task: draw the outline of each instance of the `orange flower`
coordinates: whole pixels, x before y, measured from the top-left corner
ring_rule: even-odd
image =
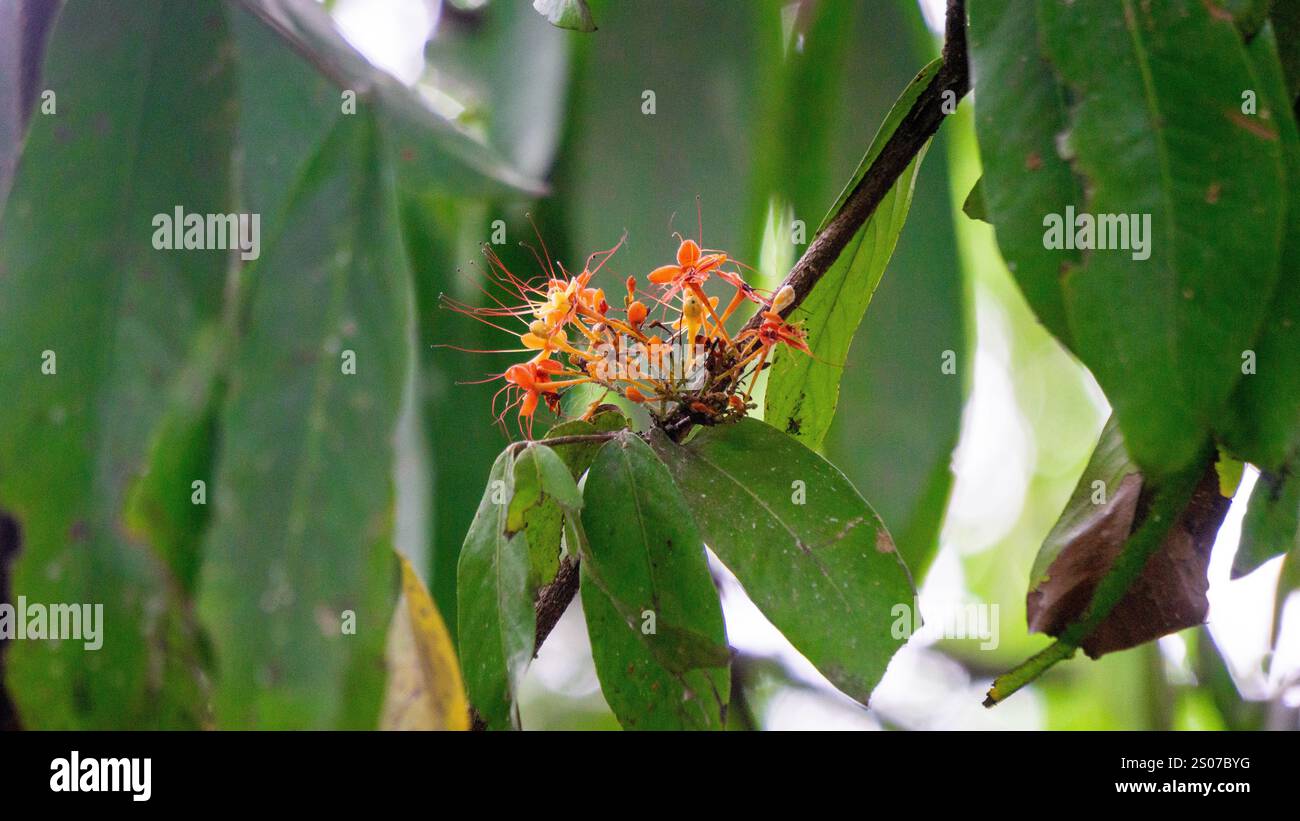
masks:
[[[703,253],[695,241],[687,239],[680,243],[677,253],[677,264],[662,266],[650,272],[647,279],[656,284],[668,286],[665,296],[670,296],[677,291],[692,285],[698,286],[708,279],[709,275],[727,260],[726,254],[718,252]]]

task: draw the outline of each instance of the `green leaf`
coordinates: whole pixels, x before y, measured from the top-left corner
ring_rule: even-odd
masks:
[[[1300,548],[1300,478],[1289,472],[1279,473],[1264,471],[1260,476],[1251,494],[1246,516],[1243,521],[1240,541],[1232,566],[1233,579],[1249,574],[1272,558]],[[1284,599],[1278,599],[1278,606],[1282,605]]]
[[[1250,348],[1268,310],[1278,271],[1282,234],[1282,165],[1277,124],[1242,112],[1242,91],[1258,84],[1233,20],[1213,13],[1200,0],[1165,0],[1153,3],[1113,0],[1103,4],[1040,3],[1038,19],[1047,55],[1073,98],[1067,139],[1075,169],[1088,193],[1084,206],[1091,215],[1138,215],[1144,242],[1129,241],[1132,249],[1093,250],[1064,272],[1065,301],[1075,350],[1096,376],[1116,411],[1130,454],[1154,478],[1181,470],[1197,456],[1241,373],[1241,352]],[[1060,235],[1070,234],[1063,215],[1059,217]]]
[[[225,366],[225,334],[213,326],[197,337],[195,346],[170,393],[170,404],[153,435],[144,471],[129,488],[123,515],[125,525],[131,535],[148,543],[165,559],[187,595],[194,595],[202,559],[201,548],[210,514],[207,495],[212,486],[214,461],[218,444],[218,417],[224,392],[222,377]]]
[[[989,221],[994,225],[1002,255],[1026,299],[1044,326],[1069,347],[1072,341],[1060,279],[1064,262],[1079,263],[1081,254],[1044,248],[1043,223],[1045,216],[1082,203],[1082,192],[1058,142],[1067,132],[1068,114],[1066,96],[1047,62],[1038,54],[1039,28],[1035,13],[1035,0],[988,0],[970,5],[969,46],[976,101],[976,130],[985,174],[979,183]]]
[[[529,590],[530,562],[526,532],[511,532],[506,524],[513,490],[513,463],[508,449],[495,462],[484,494],[460,552],[457,577],[459,649],[465,682],[471,702],[490,730],[519,727],[516,702],[519,683],[533,655],[536,624],[533,600]]]
[[[559,566],[564,513],[574,514],[582,505],[582,496],[568,467],[552,449],[543,445],[532,444],[524,448],[515,459],[513,470],[513,493],[508,506],[506,527],[511,532],[526,531],[530,562],[529,589],[534,593],[553,579]]]
[[[1275,654],[1278,650],[1284,613],[1289,600],[1293,594],[1300,592],[1300,548],[1293,548],[1284,559],[1279,574],[1274,600],[1274,609],[1272,629],[1272,647]]]
[[[397,231],[396,190],[371,109],[361,107],[356,116],[340,116],[305,160],[295,136],[288,136],[275,154],[302,171],[249,279],[245,331],[232,360],[215,489],[216,505],[201,578],[200,615],[211,630],[219,664],[213,699],[217,723],[223,727],[374,728],[381,706],[385,628],[393,611],[395,570],[391,541],[394,508],[395,432],[407,379],[412,343],[410,280]],[[262,24],[241,14],[235,20],[242,50],[284,48],[276,39],[259,39]],[[245,109],[245,127],[277,133],[275,126],[256,118],[266,111]],[[313,105],[308,98],[274,117],[296,118]],[[351,619],[356,634],[344,633]]]
[[[1300,444],[1300,370],[1294,366],[1300,359],[1300,275],[1300,197],[1300,137],[1281,73],[1272,25],[1266,25],[1249,45],[1249,53],[1257,76],[1259,119],[1276,125],[1281,141],[1289,200],[1286,204],[1285,232],[1279,275],[1268,316],[1253,347],[1240,353],[1239,370],[1244,371],[1217,431],[1235,454],[1265,468],[1279,470]]]
[[[586,539],[583,550],[581,588],[595,664],[605,698],[625,729],[721,729],[730,691],[729,656],[720,603],[708,569],[703,545],[685,502],[669,474],[646,443],[629,431],[603,446],[592,465],[585,486],[586,503],[581,520]]]
[[[220,315],[228,256],[217,251],[164,252],[152,248],[152,218],[183,203],[189,213],[229,212],[235,87],[229,59],[230,39],[220,3],[202,2],[184,5],[147,0],[127,5],[68,4],[58,20],[47,51],[44,84],[58,91],[58,114],[34,118],[0,228],[0,335],[7,353],[0,362],[5,398],[0,407],[0,508],[18,520],[22,547],[10,570],[11,593],[34,603],[103,604],[100,649],[89,651],[79,642],[14,641],[6,653],[7,683],[25,726],[37,728],[194,727],[201,721],[204,701],[195,678],[200,664],[189,607],[163,555],[125,535],[121,515],[129,485],[142,471],[195,337]]]
[[[813,355],[786,349],[776,350],[766,388],[764,418],[813,449],[819,447],[832,421],[838,399],[841,374],[852,340],[893,251],[906,218],[917,171],[925,151],[919,153],[823,277],[817,283],[791,319],[804,321]],[[907,86],[885,120],[854,174],[818,231],[838,212],[940,66],[938,59],[925,67]]]
[[[630,421],[619,410],[606,410],[596,414],[589,420],[572,420],[558,424],[549,430],[543,439],[552,439],[565,436],[588,435],[611,432],[630,428]],[[579,479],[587,470],[603,445],[599,442],[587,442],[556,445],[552,447],[569,468],[574,479]]]
[[[881,520],[837,469],[792,438],[753,418],[703,430],[684,446],[675,445],[659,432],[652,433],[651,444],[672,474],[711,549],[737,577],[751,599],[796,648],[841,690],[864,705],[907,633],[898,630],[899,608],[911,615],[914,593],[910,576]]]
[[[533,8],[553,25],[559,28],[588,33],[596,30],[592,16],[585,0],[533,0]]]

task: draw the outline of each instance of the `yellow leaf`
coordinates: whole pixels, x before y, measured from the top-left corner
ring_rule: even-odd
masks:
[[[402,569],[402,591],[389,632],[386,659],[389,675],[380,728],[387,730],[469,730],[469,706],[459,666],[447,628],[429,593],[407,559],[399,555]]]

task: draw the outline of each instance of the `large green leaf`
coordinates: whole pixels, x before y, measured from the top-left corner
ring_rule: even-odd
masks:
[[[1283,211],[1280,143],[1276,124],[1242,113],[1242,92],[1258,82],[1234,23],[1197,0],[1121,1],[1065,4],[1040,0],[1038,20],[1047,56],[1072,96],[1068,134],[1063,139],[1087,195],[1085,205],[1092,215],[1137,215],[1144,242],[1129,241],[1130,249],[1093,250],[1075,267],[1062,254],[1066,309],[1076,352],[1092,370],[1112,402],[1131,455],[1152,476],[1167,475],[1186,466],[1196,456],[1241,373],[1242,352],[1250,347],[1265,317],[1278,272]]]
[[[0,230],[0,335],[7,349],[0,368],[6,399],[0,406],[0,505],[21,527],[21,551],[12,568],[11,593],[35,603],[102,603],[101,648],[87,651],[81,642],[16,641],[7,654],[8,684],[27,727],[191,727],[201,720],[202,700],[194,681],[198,664],[185,602],[165,562],[148,544],[125,537],[120,516],[129,484],[142,469],[151,439],[196,336],[219,316],[228,257],[222,252],[155,251],[152,218],[183,203],[189,212],[220,213],[232,210],[229,186],[234,97],[227,26],[216,2],[181,5],[145,1],[126,5],[74,4],[63,10],[47,53],[44,83],[58,91],[58,113],[34,119]],[[47,360],[58,370],[42,373]]]
[[[508,515],[514,482],[513,460],[508,449],[499,456],[489,476],[488,484],[459,555],[457,579],[459,647],[462,668],[470,701],[489,729],[506,729],[519,726],[516,700],[518,684],[533,655],[536,623],[529,583],[530,565],[526,531],[509,531]]]
[[[250,277],[246,328],[232,359],[215,488],[216,504],[201,577],[200,616],[211,631],[218,662],[214,698],[217,723],[229,727],[374,727],[382,693],[384,634],[393,607],[395,568],[391,546],[395,430],[410,357],[412,309],[409,276],[397,230],[396,189],[372,110],[363,105],[355,116],[339,117],[304,159],[295,136],[286,135],[277,156],[301,170]],[[257,21],[238,13],[235,20],[242,53],[286,48]],[[298,107],[283,114],[252,104],[244,110],[244,129],[278,133],[275,117],[304,118]],[[245,83],[245,96],[276,97],[278,82],[297,83],[299,79],[285,75]],[[310,97],[293,105],[311,109]],[[305,62],[289,68],[311,71]]]
[[[734,424],[705,429],[682,447],[655,432],[650,443],[672,473],[708,545],[735,574],[751,599],[800,652],[845,693],[864,704],[907,633],[896,629],[900,613],[912,614],[914,592],[909,574],[881,520],[837,469],[789,436],[751,417]]]
[[[1062,157],[1056,139],[1067,127],[1066,96],[1047,62],[1038,54],[1038,25],[1035,13],[1036,0],[988,0],[970,5],[969,46],[976,100],[976,127],[985,174],[979,187],[988,221],[994,224],[1003,258],[1040,321],[1067,346],[1071,338],[1061,286],[1062,263],[1079,263],[1081,252],[1050,250],[1043,244],[1043,221],[1045,214],[1061,212],[1067,205],[1081,206],[1083,194],[1068,163]]]
[[[791,319],[803,320],[813,354],[784,349],[776,350],[766,388],[764,418],[813,449],[819,447],[832,422],[838,400],[841,374],[851,343],[896,244],[907,215],[916,174],[925,151],[918,154],[826,273],[822,276]],[[939,68],[940,60],[929,63],[908,85],[882,125],[861,163],[828,215],[827,220],[837,213]]]
[[[585,486],[586,503],[581,519],[587,540],[583,553],[581,588],[593,655],[605,698],[625,729],[721,728],[730,691],[729,656],[718,594],[711,579],[702,542],[686,505],[671,476],[644,441],[628,431],[602,448],[591,467]]]
[[[1300,360],[1300,166],[1300,138],[1278,59],[1272,24],[1267,24],[1249,45],[1249,52],[1259,83],[1259,120],[1275,125],[1280,136],[1288,197],[1280,271],[1268,316],[1253,349],[1244,356],[1253,355],[1253,366],[1241,378],[1218,430],[1225,442],[1236,454],[1266,468],[1278,470],[1300,443],[1300,369],[1295,366]]]

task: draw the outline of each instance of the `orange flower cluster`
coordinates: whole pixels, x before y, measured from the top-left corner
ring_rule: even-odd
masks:
[[[565,389],[590,383],[647,406],[661,417],[678,403],[686,403],[694,413],[714,418],[746,413],[753,385],[777,344],[808,352],[803,329],[780,316],[794,297],[788,285],[768,299],[746,282],[725,252],[702,249],[696,241],[681,239],[674,264],[658,267],[645,277],[658,293],[639,291],[636,276],[626,277],[622,309],[611,307],[602,288],[592,287],[591,281],[622,244],[590,256],[580,273],[573,274],[547,261],[545,277],[525,281],[509,271],[489,245],[484,247],[493,289],[483,289],[491,304],[476,307],[443,296],[448,307],[516,336],[523,347],[500,352],[530,352],[532,357],[490,377],[505,383],[494,397],[493,412],[498,421],[517,407],[521,434],[531,439],[534,414],[542,401],[559,416],[559,397]],[[756,303],[762,315],[761,325],[731,338],[724,325],[745,300]],[[734,294],[720,312],[718,297],[708,297],[702,286],[713,276],[734,288]],[[510,318],[523,326],[514,330],[496,323]],[[604,395],[589,407],[588,414],[603,401]],[[748,375],[748,389],[739,394]],[[504,408],[496,410],[504,394]]]

